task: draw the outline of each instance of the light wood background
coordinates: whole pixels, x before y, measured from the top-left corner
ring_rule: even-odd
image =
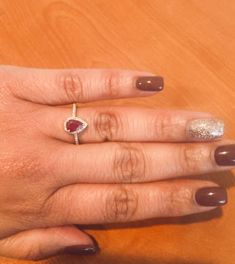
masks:
[[[0,0],[0,63],[39,67],[59,68],[64,67],[91,67],[126,68],[150,71],[165,76],[165,91],[149,98],[139,98],[111,101],[99,102],[95,104],[129,104],[143,106],[148,105],[164,107],[189,109],[199,111],[209,111],[226,121],[226,138],[234,138],[235,130],[235,22],[235,1],[229,0],[91,0]],[[235,263],[235,193],[233,173],[227,172],[205,176],[227,187],[229,192],[229,204],[222,209],[205,214],[173,219],[159,219],[123,226],[102,226],[86,230],[96,237],[102,249],[101,255],[84,257],[66,256],[56,257],[39,263],[62,264],[68,263],[125,264],[231,264]],[[0,264],[30,262],[0,258]]]

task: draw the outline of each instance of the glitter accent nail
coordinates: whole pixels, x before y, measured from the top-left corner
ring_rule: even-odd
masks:
[[[222,137],[224,133],[224,123],[223,121],[219,119],[209,118],[205,118],[203,119],[194,119],[188,122],[186,129],[186,131],[188,138],[194,140],[203,141],[215,139]]]

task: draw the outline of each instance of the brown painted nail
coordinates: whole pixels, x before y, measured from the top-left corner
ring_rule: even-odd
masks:
[[[215,151],[215,160],[218,165],[223,166],[235,166],[235,144],[231,144],[229,145],[219,146]]]
[[[196,202],[200,205],[203,206],[221,206],[226,204],[227,202],[227,193],[225,189],[220,187],[207,187],[197,190],[197,191],[195,195]]]
[[[136,81],[136,87],[141,90],[148,91],[159,91],[163,90],[164,84],[163,78],[159,76],[145,76],[143,77],[139,77]]]
[[[90,255],[95,254],[99,252],[99,248],[97,246],[89,245],[91,246],[87,245],[73,245],[75,246],[71,246],[64,248],[62,253],[67,254],[85,255]]]

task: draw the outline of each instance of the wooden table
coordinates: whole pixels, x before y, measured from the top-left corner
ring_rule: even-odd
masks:
[[[165,91],[149,98],[140,98],[101,102],[96,105],[108,104],[124,105],[128,104],[142,106],[146,105],[204,111],[209,111],[226,121],[226,138],[233,138],[235,131],[235,74],[235,1],[229,0],[119,0],[34,0],[0,0],[0,63],[39,67],[98,67],[139,69],[153,72],[165,76]],[[111,228],[105,225],[88,230],[99,241],[102,251],[99,256],[74,257],[64,256],[49,259],[41,263],[60,264],[87,263],[143,264],[235,264],[235,182],[232,171],[205,176],[227,187],[229,191],[229,203],[222,211],[218,210],[204,214],[172,219],[159,219],[123,226],[116,225]],[[29,262],[0,258],[0,264]]]

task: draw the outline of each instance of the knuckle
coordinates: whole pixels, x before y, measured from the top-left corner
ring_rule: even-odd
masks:
[[[116,187],[107,195],[105,205],[105,211],[104,215],[105,221],[110,222],[124,222],[129,220],[132,219],[136,212],[138,205],[138,196],[136,192],[132,189],[119,185],[121,186]]]
[[[5,105],[9,103],[3,98],[6,96],[7,96],[12,93],[13,88],[16,86],[17,86],[17,82],[11,73],[8,72],[10,71],[6,69],[5,66],[0,66],[0,97],[1,103],[4,102],[4,106]]]
[[[44,221],[47,217],[49,212],[49,210],[45,210],[45,208],[46,196],[45,191],[39,190],[35,190],[35,188],[33,188],[29,192],[29,185],[26,185],[28,189],[22,190],[26,193],[23,198],[21,194],[16,194],[12,201],[8,204],[8,208],[6,208],[6,211],[10,209],[13,214],[19,216],[18,221],[19,226],[23,227],[28,226],[26,227],[35,226],[35,219],[37,219],[37,224],[39,225],[44,222]]]
[[[105,75],[104,78],[104,84],[105,82],[104,89],[104,96],[112,97],[116,96],[117,97],[119,95],[120,87],[121,74],[117,71],[112,71]]]
[[[175,119],[172,115],[166,112],[162,113],[164,114],[156,115],[154,115],[153,120],[153,125],[154,129],[151,127],[149,131],[153,131],[154,135],[152,136],[155,137],[157,136],[157,138],[166,139],[172,138],[177,132],[180,126],[180,124],[179,120]]]
[[[199,169],[203,169],[204,165],[205,156],[208,156],[207,151],[201,147],[197,146],[193,146],[192,144],[184,144],[180,149],[179,160],[178,164],[180,165],[182,171],[188,174],[189,173],[195,173],[195,171],[199,171]]]
[[[28,153],[22,156],[10,155],[4,157],[4,161],[0,163],[1,167],[0,172],[2,183],[4,180],[5,189],[1,193],[1,201],[3,202],[2,211],[8,213],[10,210],[13,214],[21,216],[20,217],[17,222],[23,226],[27,225],[35,220],[35,216],[43,216],[44,212],[41,210],[45,198],[45,194],[47,190],[48,185],[48,181],[45,175],[46,175],[44,165],[38,157],[34,157]],[[20,187],[15,189],[14,194],[10,200],[7,186],[8,188],[12,187],[11,184],[13,182]]]
[[[40,173],[43,166],[40,161],[39,157],[34,157],[29,153],[22,156],[20,155],[16,155],[12,153],[8,153],[8,155],[5,155],[2,160],[1,165],[1,174],[8,176],[10,175],[16,179],[28,179],[32,180],[32,175],[35,179],[35,180],[39,179]]]
[[[21,254],[21,258],[28,260],[37,261],[42,260],[43,258],[44,253],[40,245],[40,243],[32,245],[30,244],[26,246],[23,246]]]
[[[0,85],[0,89],[5,88],[5,84],[6,76],[4,75],[6,75],[1,65],[0,66],[0,82],[1,80]]]
[[[24,237],[19,237],[11,236],[13,237],[8,237],[1,240],[0,243],[0,248],[4,251],[0,254],[5,257],[9,257],[27,260],[32,260],[36,261],[42,259],[40,256],[42,257],[43,256],[43,252],[41,248],[39,243],[33,243],[35,244],[29,243],[25,243],[24,241]],[[13,249],[19,248],[17,247],[21,246],[19,251]],[[6,252],[5,254],[5,249],[9,249]]]
[[[59,75],[59,85],[64,91],[69,101],[73,102],[74,101],[80,101],[84,98],[83,93],[84,89],[83,87],[83,83],[81,77],[76,73],[67,73],[69,72]]]
[[[99,135],[99,136],[102,140],[103,141],[111,141],[118,138],[118,136],[122,127],[121,120],[117,113],[111,112],[106,112],[101,112],[97,113],[94,117],[94,125],[95,129]]]
[[[192,197],[192,191],[188,188],[181,188],[177,185],[172,184],[171,188],[170,188],[162,194],[162,212],[163,210],[162,215],[171,216],[178,216],[182,215],[187,214],[189,206],[190,206],[189,203],[191,203]]]
[[[117,179],[117,182],[122,182],[126,183],[139,182],[144,181],[146,173],[146,160],[144,152],[142,148],[143,147],[138,146],[135,144],[118,143],[118,146],[114,153],[113,168],[112,170],[114,175],[114,178]]]

